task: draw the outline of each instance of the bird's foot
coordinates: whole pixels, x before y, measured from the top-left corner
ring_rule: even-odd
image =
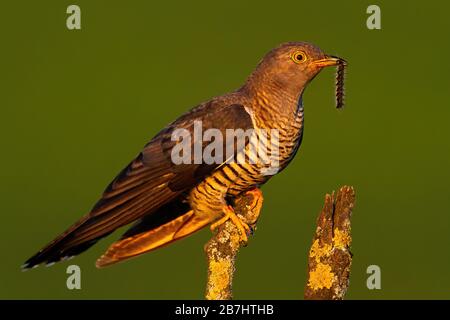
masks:
[[[214,230],[219,226],[229,220],[231,220],[238,229],[240,233],[242,241],[247,242],[248,240],[247,233],[251,233],[252,232],[252,228],[246,223],[241,220],[236,214],[231,206],[227,205],[222,209],[225,215],[225,216],[220,219],[216,222],[212,224],[210,228],[212,231]]]

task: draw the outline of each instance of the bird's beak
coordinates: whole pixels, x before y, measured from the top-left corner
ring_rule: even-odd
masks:
[[[314,61],[314,65],[315,65],[321,68],[331,66],[335,66],[341,64],[346,64],[346,61],[343,59],[338,57],[332,56],[326,56],[326,58]]]

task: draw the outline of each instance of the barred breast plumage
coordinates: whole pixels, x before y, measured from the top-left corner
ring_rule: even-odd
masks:
[[[248,109],[255,126],[255,137],[237,157],[237,161],[233,161],[224,165],[214,172],[191,191],[189,201],[196,215],[209,216],[213,219],[219,218],[222,214],[222,209],[228,197],[235,197],[241,193],[260,186],[265,183],[275,174],[283,170],[293,158],[301,143],[303,132],[303,122],[304,116],[302,99],[296,99],[284,94],[273,94],[270,98],[261,90],[257,99],[253,100],[258,105]],[[265,163],[258,152],[262,148],[269,151],[278,150],[277,167],[271,168],[270,158]],[[278,132],[278,139],[268,139],[262,134],[269,132],[274,129]],[[285,108],[292,111],[284,114],[274,113],[283,103]],[[271,175],[267,170],[273,169]],[[250,110],[261,110],[257,113]],[[259,145],[255,146],[256,141]],[[270,118],[267,114],[271,114]]]

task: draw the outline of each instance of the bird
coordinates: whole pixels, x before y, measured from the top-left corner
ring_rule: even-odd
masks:
[[[303,95],[306,87],[325,67],[342,65],[346,60],[325,53],[315,45],[305,42],[286,42],[269,51],[260,61],[243,84],[235,91],[215,97],[192,108],[160,131],[145,145],[143,149],[115,178],[106,188],[101,197],[89,213],[81,218],[25,262],[22,268],[29,269],[44,264],[50,265],[73,257],[85,251],[120,227],[130,225],[129,229],[96,261],[96,267],[101,268],[126,260],[161,247],[188,236],[209,225],[212,230],[229,219],[237,226],[242,241],[246,241],[251,228],[234,213],[233,202],[238,196],[251,192],[262,198],[261,186],[285,168],[293,159],[301,145],[304,129],[304,114]],[[174,160],[175,149],[180,148],[180,140],[173,137],[180,132],[193,135],[189,143],[183,145],[204,147],[208,145],[201,136],[195,136],[195,126],[200,123],[204,130],[214,129],[224,136],[217,135],[217,145],[233,151],[220,161],[185,161],[177,164]],[[249,161],[256,155],[254,146],[246,133],[249,129],[260,139],[263,132],[276,132],[272,143],[279,150],[276,156],[276,171],[265,161]],[[227,130],[242,131],[232,139],[225,139]]]

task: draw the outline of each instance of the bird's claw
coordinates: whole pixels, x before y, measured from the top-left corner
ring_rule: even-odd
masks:
[[[251,226],[249,225],[250,230],[249,231],[249,235],[254,235],[255,229],[256,227]]]
[[[225,216],[220,219],[216,222],[211,225],[210,228],[212,231],[214,230],[220,225],[224,223],[229,220],[231,220],[238,229],[241,237],[241,241],[245,242],[245,244],[248,240],[248,235],[253,234],[254,230],[253,228],[246,223],[241,220],[236,214],[231,206],[225,206],[223,210]]]

